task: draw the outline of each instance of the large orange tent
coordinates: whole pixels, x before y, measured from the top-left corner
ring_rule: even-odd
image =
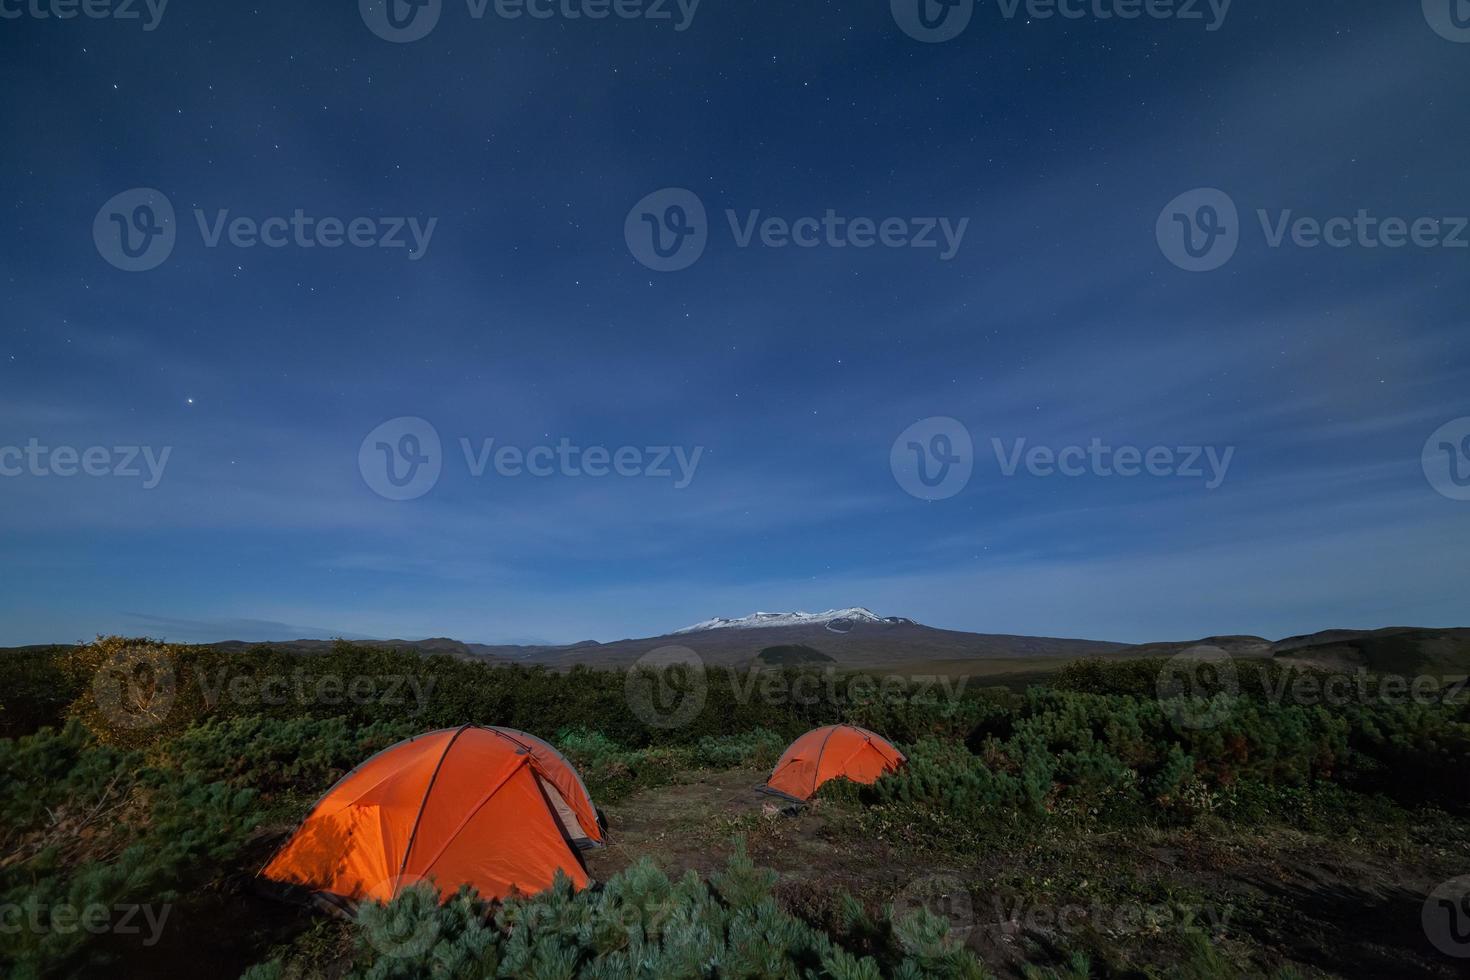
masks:
[[[388,901],[420,880],[432,879],[443,897],[454,893],[462,883],[474,886],[485,899],[545,891],[559,869],[580,889],[590,880],[578,850],[604,842],[599,816],[576,772],[554,748],[535,737],[509,729],[468,725],[429,733],[401,742],[371,757],[333,786],[261,873],[268,880],[307,888],[329,902],[350,906],[365,899]]]
[[[798,801],[809,801],[820,785],[832,779],[844,777],[858,783],[871,784],[885,773],[895,771],[906,762],[906,757],[884,738],[864,729],[848,725],[836,725],[816,729],[798,738],[781,757],[766,785],[768,790]]]

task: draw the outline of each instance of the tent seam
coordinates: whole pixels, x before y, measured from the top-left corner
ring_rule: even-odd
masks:
[[[462,820],[424,867],[426,875],[482,809],[524,768],[530,767],[534,773],[531,756],[527,754],[520,757],[519,763],[512,767],[490,792],[486,794]]]
[[[400,880],[404,874],[415,843],[423,815],[430,795],[450,751],[460,736],[468,729],[475,726],[467,724],[459,727],[448,741],[429,781],[422,799],[416,811],[414,824],[409,837],[397,876]],[[392,897],[396,897],[397,884],[395,884]]]
[[[331,785],[311,806],[293,828],[291,832],[256,874],[257,878],[286,850],[311,818],[316,815],[322,804],[335,790],[352,777],[368,766],[379,757],[424,738],[452,730],[447,728],[419,734],[402,740],[381,750],[364,760]],[[380,779],[374,786],[366,790],[347,805],[353,805],[364,795],[383,783]]]

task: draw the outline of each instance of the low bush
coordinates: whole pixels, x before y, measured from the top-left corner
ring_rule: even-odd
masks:
[[[207,880],[220,865],[228,866],[259,821],[253,791],[145,765],[141,754],[100,744],[76,722],[59,731],[52,729],[18,740],[0,740],[0,896],[0,908],[7,909],[7,927],[0,930],[0,974],[18,979],[104,967],[109,959],[100,935],[77,921],[96,912],[106,916],[125,905],[167,906],[198,881]]]
[[[693,871],[673,882],[646,859],[594,889],[575,893],[563,877],[549,892],[487,909],[468,888],[441,905],[432,889],[409,890],[388,904],[363,907],[354,926],[355,948],[346,975],[364,980],[417,980],[421,978],[589,978],[593,980],[652,980],[717,976],[867,980],[883,977],[981,979],[989,975],[975,957],[948,936],[948,923],[921,910],[896,922],[865,923],[863,936],[822,933],[780,908],[772,894],[776,875],[757,868],[739,845],[726,870],[703,882]],[[246,980],[283,980],[319,974],[326,965],[296,958],[289,952],[246,973]]]

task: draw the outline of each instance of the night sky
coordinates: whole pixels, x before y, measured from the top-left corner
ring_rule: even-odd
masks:
[[[356,3],[172,0],[158,19],[37,18],[33,0],[0,0],[0,203],[0,643],[70,642],[106,632],[194,641],[340,635],[550,643],[651,635],[715,616],[858,605],[948,628],[1134,641],[1393,625],[1466,625],[1470,556],[1470,236],[1453,218],[1470,214],[1470,43],[1409,0],[1236,0],[1221,25],[1205,20],[1006,18],[997,0],[981,0],[963,34],[934,44],[910,38],[887,3],[702,2],[690,21],[669,1],[669,20],[473,17],[465,0],[446,0],[428,36],[403,44],[376,37]],[[1224,477],[1005,472],[992,444],[1234,450]],[[952,256],[940,247],[772,247],[748,221],[826,216],[967,226]],[[1441,245],[1273,245],[1257,214],[1437,221]],[[219,221],[288,222],[297,213],[358,223],[361,240],[433,227],[422,247],[235,245]],[[460,440],[473,447],[628,447],[627,472],[473,473]],[[1189,272],[1158,230],[1215,216],[1239,241],[1220,269]],[[685,269],[659,271],[636,231],[688,226],[705,251]],[[918,494],[902,463],[914,443],[971,471],[968,482]],[[126,272],[119,231],[173,248],[153,269]],[[389,458],[438,478],[400,493],[381,480]],[[658,446],[700,455],[684,486],[672,451],[659,475]],[[1227,194],[1239,217],[1201,206],[1198,187]]]

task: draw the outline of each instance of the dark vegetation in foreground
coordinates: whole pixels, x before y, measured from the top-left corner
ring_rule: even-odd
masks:
[[[1436,953],[1413,925],[1427,887],[1470,870],[1470,708],[1463,697],[1385,697],[1379,680],[1355,680],[1349,703],[1321,703],[1326,676],[1256,660],[1233,664],[1234,677],[1197,676],[1190,696],[1159,687],[1159,661],[1079,662],[1026,692],[917,683],[875,685],[796,666],[755,677],[711,669],[703,678],[486,665],[343,645],[320,657],[130,643],[117,639],[0,657],[0,905],[44,926],[0,931],[0,973],[8,977],[235,974],[250,967],[253,979],[323,975],[378,977],[983,977],[994,971],[1038,977],[1344,975],[1395,972],[1453,976],[1458,964]],[[555,741],[580,769],[599,804],[632,801],[705,770],[766,769],[796,734],[840,720],[883,732],[907,752],[911,765],[871,787],[827,786],[814,808],[822,846],[834,854],[881,847],[899,864],[954,869],[984,914],[993,891],[1022,906],[1077,901],[1183,909],[1215,900],[1234,857],[1253,849],[1325,848],[1336,865],[1401,868],[1399,881],[1337,882],[1336,893],[1227,889],[1234,917],[1207,927],[1122,934],[1106,928],[1014,930],[1003,953],[931,911],[843,878],[815,900],[794,901],[738,847],[724,871],[703,879],[640,860],[586,894],[562,889],[486,909],[467,893],[442,906],[416,891],[347,923],[268,902],[253,893],[251,878],[295,822],[336,779],[371,754],[413,733],[470,722],[516,727]],[[136,935],[61,927],[49,909],[168,904],[171,918],[157,946],[142,947]],[[693,691],[705,700],[686,725],[650,726],[631,705],[666,705]],[[1150,868],[1108,865],[1121,840],[1156,842],[1167,855]],[[782,834],[777,823],[724,827],[760,839]]]

